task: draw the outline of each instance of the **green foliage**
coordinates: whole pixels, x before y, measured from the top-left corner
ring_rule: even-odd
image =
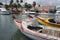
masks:
[[[16,0],[17,4],[19,1],[20,0]]]
[[[16,0],[17,4],[19,1],[19,0]],[[20,0],[20,1],[22,4],[23,0]]]
[[[29,8],[32,8],[32,5],[30,4],[29,3],[27,7]]]
[[[15,3],[11,6],[17,8],[22,6],[19,4],[18,5]]]
[[[20,0],[21,4],[23,1],[24,0]]]
[[[13,7],[17,8],[16,2],[15,4],[14,2]]]
[[[13,7],[13,4],[12,4],[10,5],[9,6],[9,7]]]
[[[24,7],[30,9],[28,8],[32,8],[32,5],[30,4],[25,3]]]
[[[11,6],[13,4],[13,0],[11,0],[10,3]]]
[[[0,2],[0,5],[2,5],[4,4]]]
[[[28,4],[26,3],[25,3],[24,6],[26,9]]]
[[[12,0],[11,0],[9,6],[12,7],[17,7],[15,8],[20,7],[21,7],[20,3],[19,2],[19,0],[16,0],[17,4],[12,2],[14,1]],[[20,0],[20,2],[22,2],[24,1],[22,0]]]
[[[33,5],[35,8],[36,3],[34,0]]]
[[[39,5],[38,5],[39,7],[41,6]]]
[[[22,7],[19,3],[18,6],[18,7]]]
[[[9,5],[5,4],[5,8],[8,9],[9,7]]]

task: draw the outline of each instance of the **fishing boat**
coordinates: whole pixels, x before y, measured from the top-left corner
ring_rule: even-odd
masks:
[[[54,20],[52,19],[51,21],[54,21],[54,22],[50,22],[49,20],[51,19],[49,18],[47,18],[45,19],[38,16],[37,15],[38,22],[42,24],[47,26],[56,27],[60,28],[60,22],[55,22]]]
[[[20,30],[22,33],[30,38],[37,40],[60,40],[60,38],[55,36],[49,35],[48,33],[49,31],[44,29],[43,27],[39,26],[35,27],[37,26],[35,26],[26,25],[30,23],[28,21],[26,24],[27,19],[25,22],[25,20],[23,21],[15,19],[14,18],[14,23],[15,23],[18,29],[20,29]],[[30,18],[29,21],[31,21]]]

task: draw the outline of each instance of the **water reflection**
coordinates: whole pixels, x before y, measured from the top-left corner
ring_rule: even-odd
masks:
[[[30,39],[21,33],[19,29],[18,31],[18,28],[16,28],[16,25],[15,25],[11,16],[12,15],[0,15],[0,40],[32,40]],[[22,16],[20,15],[16,15],[16,17],[20,19],[22,19],[20,17]]]
[[[28,37],[21,33],[19,29],[18,29],[12,37],[12,39],[10,40],[32,40],[28,38]]]

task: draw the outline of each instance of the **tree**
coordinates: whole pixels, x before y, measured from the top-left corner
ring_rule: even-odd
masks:
[[[25,3],[24,6],[26,9],[28,4],[26,3]]]
[[[21,4],[23,1],[24,0],[20,0]]]
[[[0,2],[0,5],[2,5],[4,4]]]
[[[32,8],[32,5],[30,4],[25,3],[24,7],[28,9]]]
[[[11,6],[13,4],[13,0],[11,0],[10,3]]]
[[[36,2],[34,0],[33,4],[34,8],[36,6]]]
[[[14,2],[13,7],[17,8],[16,2],[15,4]]]
[[[13,7],[13,4],[12,4],[10,5],[9,6],[9,7]]]
[[[19,0],[16,0],[17,3],[19,3]]]
[[[20,3],[19,5],[18,3],[18,7],[21,7]]]
[[[32,8],[32,6],[33,5],[29,4],[27,6],[28,9]]]
[[[20,0],[16,0],[17,4],[19,1]]]
[[[39,7],[41,6],[39,5],[38,5]]]
[[[7,10],[9,6],[6,4],[5,3],[5,7]]]

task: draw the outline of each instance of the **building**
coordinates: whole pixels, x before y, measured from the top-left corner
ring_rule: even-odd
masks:
[[[55,6],[35,6],[35,10],[36,9],[37,9],[39,13],[44,12],[48,13],[51,9],[53,11],[55,8]],[[33,11],[34,7],[31,8]]]

